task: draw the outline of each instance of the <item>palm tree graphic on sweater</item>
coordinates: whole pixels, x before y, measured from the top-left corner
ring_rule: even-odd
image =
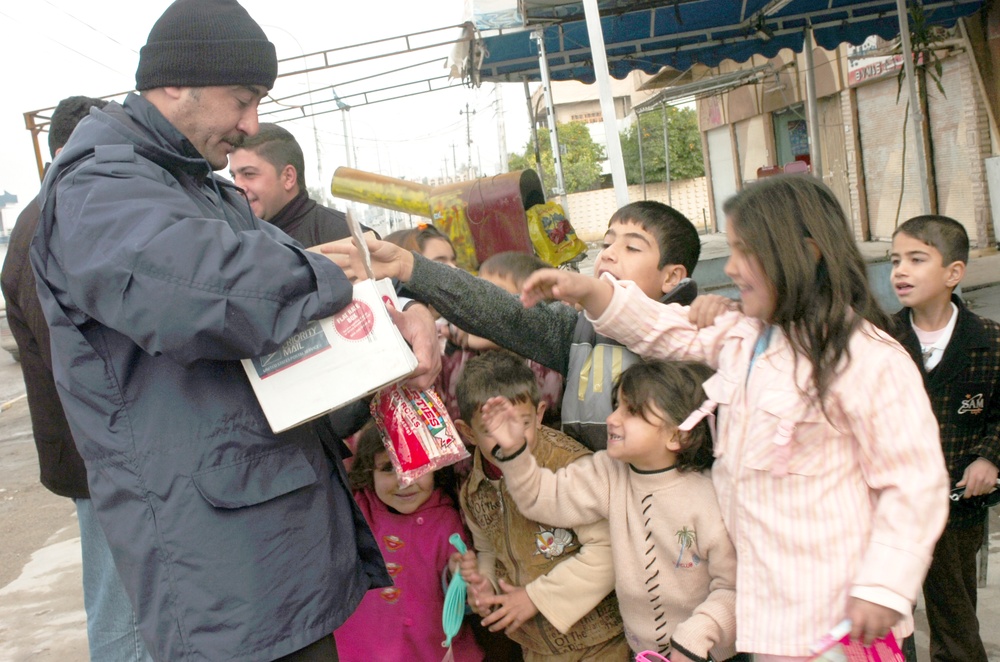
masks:
[[[696,532],[686,526],[675,533],[677,539],[680,546],[680,552],[674,567],[679,568],[683,567],[688,568],[693,567],[699,564],[701,559],[693,552],[691,552],[691,562],[686,563],[682,563],[684,552],[692,547],[696,540]]]

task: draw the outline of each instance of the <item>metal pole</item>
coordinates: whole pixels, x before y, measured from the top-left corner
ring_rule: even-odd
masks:
[[[636,115],[636,123],[638,146],[638,150],[640,170],[640,178],[642,189],[642,196],[643,200],[647,200],[646,184],[644,166],[644,159],[642,137],[641,114],[637,112]]]
[[[926,154],[923,140],[924,122],[918,98],[908,20],[908,14],[904,0],[896,0],[897,11],[900,28],[900,33],[904,68],[909,92],[909,99],[911,123],[914,131],[917,155],[916,155],[923,214],[931,214],[931,207],[926,158]]]
[[[668,124],[667,107],[665,102],[661,102],[661,109],[663,113],[663,131],[665,167],[665,178],[667,193],[668,205],[672,205],[672,197],[671,176],[668,131]]]
[[[808,25],[804,31],[804,37],[803,52],[805,57],[806,73],[806,99],[808,122],[808,134],[810,153],[810,166],[814,175],[823,181],[822,154],[820,142],[820,133],[813,52],[812,28]]]
[[[494,87],[496,96],[498,128],[498,139],[500,154],[500,171],[504,173],[509,172],[508,154],[507,150],[502,88],[498,82]]]
[[[472,174],[472,153],[471,149],[472,145],[471,132],[471,115],[475,114],[475,110],[470,111],[468,102],[467,104],[466,102],[464,114],[466,118],[467,130],[467,149],[468,153],[467,162],[467,170],[464,180],[469,180],[473,179]],[[464,111],[459,110],[460,116]]]
[[[541,177],[542,171],[542,165],[537,130],[535,114],[532,102],[527,78],[523,78],[523,82],[525,97],[527,103],[532,139],[532,144],[534,152],[536,169],[536,173]]]
[[[608,63],[598,4],[597,0],[583,0],[586,22],[596,79],[600,96],[602,113],[613,180],[617,204],[619,208],[629,203],[628,190],[613,98],[611,89]]]
[[[559,151],[559,147],[555,114],[551,91],[551,84],[547,59],[544,43],[544,35],[542,30],[535,30],[531,35],[538,43],[540,68],[544,95],[548,114],[549,136],[554,161],[556,180],[555,194],[561,197],[566,195],[565,181],[563,173],[561,155]]]

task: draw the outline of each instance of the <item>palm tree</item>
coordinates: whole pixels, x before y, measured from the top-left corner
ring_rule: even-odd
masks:
[[[679,567],[685,550],[689,547],[694,544],[696,537],[696,532],[685,526],[676,532],[676,536],[681,548],[680,553],[674,567]]]

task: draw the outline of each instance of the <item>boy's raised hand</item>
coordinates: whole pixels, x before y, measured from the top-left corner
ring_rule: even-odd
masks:
[[[366,242],[370,255],[372,269],[376,279],[389,278],[397,278],[405,283],[412,276],[413,257],[412,253],[394,244],[366,236]],[[351,282],[363,281],[367,277],[360,251],[349,238],[311,247],[310,251],[322,253],[339,266]]]
[[[482,424],[488,438],[492,440],[501,448],[505,455],[509,455],[521,449],[526,443],[524,423],[517,414],[511,401],[498,395],[489,399],[481,408]]]
[[[483,601],[492,612],[482,620],[482,624],[494,633],[503,630],[505,634],[510,635],[526,622],[538,614],[538,609],[531,600],[524,587],[510,585],[500,579],[501,594],[486,598]]]
[[[543,301],[555,299],[572,304],[580,304],[592,316],[596,317],[604,312],[611,300],[614,287],[611,283],[578,273],[554,269],[541,269],[530,275],[522,287],[521,299],[524,307],[531,307]]]

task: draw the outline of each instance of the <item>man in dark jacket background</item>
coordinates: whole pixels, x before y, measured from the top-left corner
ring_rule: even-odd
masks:
[[[391,582],[376,544],[347,487],[338,444],[304,424],[278,435],[271,432],[239,361],[273,351],[308,322],[334,314],[351,301],[353,289],[340,267],[254,216],[240,190],[214,174],[244,138],[257,133],[257,106],[278,75],[275,50],[259,26],[235,0],[176,0],[155,23],[141,52],[134,93],[83,120],[45,177],[40,223],[30,250],[41,305],[50,328],[54,379],[77,446],[86,464],[90,494],[149,651],[155,660],[336,660],[331,633],[352,612],[366,591]],[[420,359],[418,387],[429,385],[440,365],[430,313],[418,305],[394,318]]]
[[[257,135],[246,138],[230,156],[229,169],[234,182],[245,191],[253,211],[260,218],[273,224],[308,247],[330,242],[350,236],[344,213],[319,204],[309,197],[304,176],[304,159],[301,147],[292,134],[277,124],[261,123]]]
[[[106,537],[97,522],[87,486],[86,469],[74,442],[60,402],[53,377],[48,328],[36,293],[35,280],[28,257],[29,245],[37,227],[41,202],[35,198],[20,214],[11,233],[6,256],[0,276],[0,287],[6,302],[7,318],[19,351],[34,439],[39,459],[40,481],[52,493],[75,500],[80,530],[83,584],[90,659],[114,662],[139,661],[149,659],[138,631],[135,616],[114,565]],[[74,96],[61,100],[53,112],[48,130],[48,145],[52,159],[60,153],[79,121],[88,115],[91,107],[104,108],[106,101],[83,96]]]

